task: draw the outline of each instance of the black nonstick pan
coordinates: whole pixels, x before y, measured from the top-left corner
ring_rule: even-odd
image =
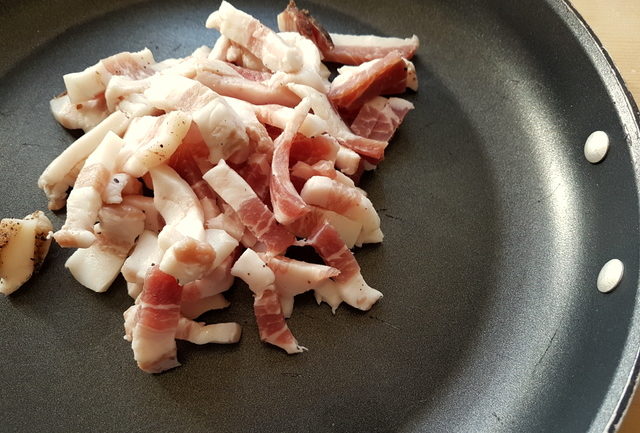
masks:
[[[41,272],[16,293],[0,301],[0,431],[96,432],[574,432],[615,431],[638,375],[637,353],[640,346],[640,310],[638,306],[638,164],[640,140],[637,111],[606,54],[571,8],[561,1],[367,1],[327,0],[301,2],[332,32],[421,37],[416,62],[421,89],[410,97],[415,106],[389,147],[384,163],[362,182],[381,216],[385,242],[355,252],[368,282],[386,295],[369,313],[341,306],[334,317],[326,305],[317,306],[310,294],[299,297],[289,325],[308,352],[293,357],[260,343],[252,314],[250,293],[240,284],[230,291],[231,308],[204,316],[209,321],[239,320],[245,330],[240,345],[229,346],[179,344],[180,368],[155,376],[137,370],[129,344],[123,340],[122,313],[131,303],[121,279],[104,295],[80,287],[63,267],[70,252],[54,246]],[[113,53],[150,47],[157,59],[186,55],[202,44],[211,45],[218,33],[204,28],[203,21],[219,4],[213,1],[0,1],[0,216],[21,217],[47,204],[35,181],[48,163],[78,135],[59,126],[49,113],[48,100],[63,90],[62,74],[80,70]],[[610,135],[611,149],[603,162],[592,166],[582,154],[585,138],[598,129]],[[621,285],[607,295],[596,290],[596,278],[604,263],[616,257],[625,264]],[[233,3],[272,26],[286,2],[237,1]],[[48,212],[58,228],[65,214]]]

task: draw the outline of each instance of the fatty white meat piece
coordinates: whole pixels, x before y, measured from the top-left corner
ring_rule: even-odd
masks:
[[[158,118],[163,120],[158,124],[157,128],[147,132],[145,139],[139,142],[136,150],[128,158],[122,167],[123,171],[135,177],[140,177],[147,173],[149,169],[159,165],[168,160],[178,147],[189,130],[191,123],[191,119],[189,115],[181,111],[173,111]]]
[[[247,79],[241,76],[230,76],[217,74],[206,71],[202,71],[197,74],[196,79],[214,91],[224,96],[236,98],[254,104],[277,104],[287,106],[294,106],[301,100],[287,88],[282,85],[273,85]]]
[[[191,188],[173,169],[166,165],[160,165],[150,170],[154,188],[154,205],[165,221],[165,231],[167,226],[172,226],[182,237],[190,237],[196,240],[205,241],[204,218],[202,209],[199,200]]]
[[[276,289],[281,303],[284,317],[289,318],[292,314],[294,303],[294,296],[317,288],[330,278],[337,276],[340,272],[336,269],[329,266],[322,265],[304,262],[284,257],[277,256],[266,259],[266,262],[270,269],[274,272]]]
[[[239,243],[238,240],[233,237],[224,230],[216,229],[205,229],[206,242],[214,249],[216,258],[212,264],[213,269],[218,267],[232,254]]]
[[[189,237],[185,237],[171,245],[165,252],[162,258],[159,266],[160,270],[176,278],[181,286],[202,278],[212,267],[216,256],[215,251],[209,243],[200,241]]]
[[[101,208],[99,212],[99,222],[95,228],[96,241],[89,248],[79,248],[70,256],[65,265],[77,281],[84,286],[98,293],[104,292],[108,289],[119,273],[136,239],[144,231],[144,214],[136,208],[125,205],[109,205]]]
[[[264,65],[273,71],[296,72],[301,68],[303,63],[302,54],[298,48],[290,46],[280,38],[277,34],[250,15],[235,8],[226,1],[222,1],[219,9],[210,15],[206,22],[206,27],[219,30],[221,34],[245,48],[262,61]]]
[[[22,286],[42,264],[48,252],[51,240],[49,235],[52,229],[52,225],[50,221],[42,211],[37,211],[21,219],[14,219],[8,218],[0,220],[0,293],[8,295],[14,292]]]
[[[127,195],[123,197],[122,203],[128,205],[138,208],[145,214],[145,230],[149,230],[154,232],[157,234],[165,226],[164,220],[154,205],[154,201],[153,197],[148,197],[140,195]]]
[[[116,157],[123,144],[123,140],[113,132],[108,132],[105,137],[95,150],[87,159],[76,181],[67,201],[67,216],[64,224],[60,230],[54,233],[55,240],[63,247],[87,248],[94,242],[96,238],[93,232],[93,226],[97,218],[99,209],[102,205],[102,194],[115,168]]]
[[[134,79],[139,79],[147,77],[154,73],[152,66],[155,62],[152,54],[150,50],[146,48],[138,52],[123,52],[101,60],[96,64],[80,72],[67,74],[63,76],[68,95],[72,103],[79,103],[93,99],[105,91],[111,77],[115,75],[120,75],[127,76]]]
[[[252,292],[257,295],[267,288],[271,286],[275,283],[275,274],[267,265],[257,253],[251,249],[246,249],[236,261],[231,270],[232,275],[241,279],[247,284]]]
[[[102,199],[105,204],[118,204],[122,202],[124,195],[138,195],[142,194],[142,183],[137,179],[126,173],[115,173],[110,179],[102,193]]]
[[[224,97],[225,100],[239,116],[243,123],[250,142],[250,145],[254,152],[267,154],[271,154],[273,150],[273,142],[265,127],[258,119],[252,104],[242,100],[230,97]]]
[[[377,243],[382,241],[383,235],[380,229],[380,219],[371,202],[365,195],[355,188],[351,188],[324,176],[314,176],[306,182],[301,192],[301,196],[307,203],[331,210],[348,218],[362,223],[362,230],[356,241],[356,245],[360,246],[364,243]]]
[[[203,322],[196,322],[181,316],[178,325],[175,338],[188,341],[192,343],[200,345],[209,343],[226,344],[236,343],[240,340],[241,334],[241,327],[238,323],[232,322],[211,324],[207,325]]]
[[[294,108],[271,104],[266,105],[253,105],[254,111],[258,119],[263,123],[283,129],[290,123],[294,115]],[[307,137],[314,137],[323,134],[329,130],[327,123],[316,114],[314,109],[314,114],[308,113],[298,132]]]
[[[152,83],[149,88],[145,91],[145,95],[155,107],[166,111],[179,110],[190,113],[210,151],[209,160],[215,164],[219,159],[229,159],[235,163],[244,162],[249,152],[249,140],[240,118],[224,99],[199,82],[180,76],[159,76],[153,78]]]
[[[137,80],[124,76],[115,76],[110,79],[105,91],[105,98],[108,109],[111,112],[119,110],[125,113],[131,118],[135,117],[157,115],[162,113],[152,105],[144,95],[144,92],[149,85],[149,78]]]
[[[419,45],[419,39],[415,34],[410,38],[384,37],[369,35],[352,35],[333,33],[329,33],[334,46],[332,49],[324,53],[325,59],[327,61],[350,65],[358,65],[368,61],[384,57],[391,52],[396,51],[400,52],[402,56],[408,59],[412,58]]]
[[[125,131],[130,121],[124,113],[116,111],[91,130],[70,145],[48,165],[38,180],[38,185],[45,193],[48,199],[48,207],[52,210],[60,209],[65,206],[68,188],[74,184],[76,177],[83,165],[85,160],[103,140],[109,132],[120,135]]]
[[[162,252],[158,246],[158,238],[157,233],[149,230],[144,230],[138,239],[131,253],[124,262],[120,270],[127,283],[138,285],[140,287],[132,288],[134,292],[141,288],[146,274],[149,268],[160,263]]]
[[[370,68],[378,62],[382,60],[381,58],[365,62],[357,66],[349,66],[345,65],[337,69],[339,75],[335,77],[332,83],[332,86],[338,86],[345,83],[353,76]],[[407,71],[406,76],[406,88],[416,91],[418,90],[418,81],[415,66],[410,60],[403,58],[404,63]]]
[[[68,95],[65,93],[50,100],[50,109],[55,119],[64,127],[70,129],[81,129],[87,132],[104,120],[113,110],[109,110],[103,97],[100,97],[80,103],[71,103]]]
[[[306,85],[312,87],[321,92],[325,93],[329,92],[330,84],[328,80],[330,73],[329,69],[321,62],[321,55],[316,46],[313,42],[297,33],[289,32],[277,33],[284,41],[290,45],[298,48],[302,54],[303,63],[298,71],[289,73],[281,71],[275,72],[268,82],[269,87],[278,87],[290,83],[294,83]]]
[[[230,273],[235,257],[229,256],[221,265],[216,267],[210,271],[200,279],[184,285],[181,301],[181,312],[184,317],[191,318],[197,317],[207,311],[229,307],[230,303],[224,297],[221,293],[227,290],[233,285],[234,276]]]

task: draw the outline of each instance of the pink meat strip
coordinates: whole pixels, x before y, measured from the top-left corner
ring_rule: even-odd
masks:
[[[243,100],[257,105],[268,104],[277,104],[290,107],[293,107],[299,103],[300,98],[284,86],[269,86],[260,82],[241,77],[236,77],[219,75],[209,72],[204,71],[197,74],[195,79],[220,95],[227,96]]]
[[[302,350],[297,341],[287,326],[276,290],[271,286],[254,297],[254,311],[259,331],[260,339],[265,342],[275,345],[285,350],[288,354],[298,353]]]
[[[299,160],[291,169],[291,176],[306,180],[314,176],[324,176],[335,180],[337,172],[334,167],[334,163],[331,161],[319,161],[312,165],[306,163]]]
[[[310,104],[307,99],[303,99],[303,101],[296,107],[293,118],[286,126],[283,132],[274,142],[274,151],[272,165],[272,175],[270,183],[270,187],[271,199],[276,220],[282,224],[288,224],[295,220],[300,218],[310,211],[296,190],[291,182],[289,171],[289,155],[293,141],[297,132],[310,109]]]
[[[351,128],[354,133],[364,137],[382,141],[389,141],[392,137],[408,112],[414,108],[413,104],[401,98],[393,98],[375,97],[363,105],[351,126]]]
[[[248,158],[246,163],[236,169],[236,170],[251,187],[261,200],[266,204],[269,202],[269,184],[271,176],[271,158],[269,155],[262,153],[253,153]]]
[[[283,32],[297,32],[301,35],[313,41],[323,55],[330,52],[334,49],[334,45],[329,34],[320,24],[317,20],[311,16],[308,10],[305,9],[299,10],[294,0],[290,0],[289,4],[285,10],[277,16],[279,30]]]
[[[339,147],[338,141],[329,135],[324,134],[313,137],[306,137],[301,134],[296,134],[291,146],[290,155],[290,165],[294,165],[295,163],[300,161],[312,165],[320,161],[335,161]]]
[[[134,354],[134,358],[138,363],[139,368],[148,373],[158,373],[179,366],[175,340],[180,314],[180,305],[182,289],[175,278],[161,271],[155,266],[150,269],[145,279],[144,287],[139,299],[140,303],[134,320],[135,324],[132,333],[132,347]]]
[[[206,173],[203,177],[220,197],[231,206],[245,226],[262,242],[266,245],[269,251],[278,254],[284,252],[295,240],[292,234],[276,221],[274,215],[239,174],[227,165],[222,159],[215,167]]]
[[[370,64],[365,68],[349,75],[348,79],[338,85],[334,82],[331,87],[328,96],[341,115],[348,116],[355,115],[366,102],[376,96],[383,94],[390,94],[403,93],[407,86],[407,68],[400,52],[395,51],[388,54],[383,58]]]
[[[322,52],[326,61],[350,65],[359,65],[365,62],[384,57],[390,53],[396,51],[400,53],[403,58],[411,59],[419,46],[419,41],[417,35],[407,39],[391,38],[363,35],[353,35],[331,34],[331,36],[334,46],[330,51]]]

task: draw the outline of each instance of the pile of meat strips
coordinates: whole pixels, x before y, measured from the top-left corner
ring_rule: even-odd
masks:
[[[156,62],[149,50],[118,53],[80,72],[64,75],[66,92],[50,101],[54,116],[64,127],[87,132],[63,151],[46,169],[38,181],[48,198],[50,210],[66,207],[66,223],[53,236],[61,247],[78,248],[65,264],[78,281],[93,291],[105,292],[121,272],[136,303],[124,313],[126,339],[131,341],[134,357],[142,371],[157,373],[178,366],[175,339],[183,339],[197,344],[238,342],[242,330],[237,323],[206,324],[194,321],[202,313],[230,305],[222,293],[231,287],[236,276],[244,281],[253,293],[255,315],[261,339],[294,354],[305,350],[292,335],[285,319],[292,315],[294,296],[312,289],[318,302],[327,302],[334,312],[341,302],[366,311],[383,295],[366,284],[350,248],[383,241],[379,218],[366,193],[355,185],[363,171],[375,169],[397,127],[414,105],[402,98],[381,96],[404,93],[407,88],[417,90],[417,80],[411,58],[418,46],[417,36],[407,39],[329,34],[304,10],[299,10],[293,2],[278,17],[278,33],[225,1],[209,16],[205,25],[222,33],[212,48],[200,47],[187,57]],[[312,246],[325,264],[314,264],[285,257],[288,247],[293,246]],[[331,83],[324,61],[345,64]]]

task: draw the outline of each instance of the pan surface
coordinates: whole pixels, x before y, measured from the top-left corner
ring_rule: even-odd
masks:
[[[415,105],[389,147],[385,162],[362,182],[380,213],[385,242],[356,252],[367,281],[386,295],[371,311],[363,313],[341,306],[334,317],[326,305],[316,306],[312,295],[299,296],[289,326],[308,352],[292,357],[259,342],[248,290],[239,284],[230,291],[231,308],[204,316],[210,322],[237,320],[244,326],[241,344],[230,346],[179,344],[181,367],[160,375],[146,375],[136,368],[129,344],[122,339],[122,312],[132,303],[120,278],[107,294],[95,294],[77,284],[63,266],[70,252],[53,246],[41,272],[14,295],[0,300],[0,423],[2,431],[37,431],[404,432],[539,431],[600,432],[615,428],[637,375],[636,355],[640,344],[638,297],[638,124],[618,76],[592,36],[567,5],[558,1],[331,1],[301,2],[332,32],[420,37],[421,43],[415,62],[421,82],[419,92],[408,97]],[[202,44],[211,45],[218,33],[204,28],[203,21],[218,4],[210,1],[29,1],[0,3],[0,160],[1,216],[21,217],[47,204],[35,181],[48,163],[77,136],[57,125],[48,110],[48,100],[63,90],[62,74],[80,70],[113,53],[150,47],[157,60],[186,55]],[[594,285],[601,266],[613,257],[625,263],[624,279],[614,293],[600,294]],[[591,166],[583,157],[583,142],[595,129],[608,132],[612,145],[603,163]],[[238,1],[233,3],[272,26],[283,2]],[[65,213],[49,214],[59,228]]]

